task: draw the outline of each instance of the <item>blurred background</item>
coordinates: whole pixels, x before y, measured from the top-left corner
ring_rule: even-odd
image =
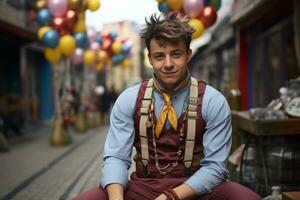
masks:
[[[147,59],[147,50],[139,34],[147,17],[154,13],[163,14],[175,11],[188,16],[190,25],[196,29],[191,46],[193,53],[189,68],[191,75],[213,86],[224,94],[228,101],[232,111],[233,133],[233,143],[228,165],[231,175],[230,179],[240,183],[268,198],[299,199],[300,181],[300,60],[300,1],[294,0],[109,0],[0,0],[0,188],[0,199],[71,199],[81,192],[96,186],[101,175],[101,161],[103,145],[109,126],[109,114],[115,100],[124,89],[152,76],[152,69]]]

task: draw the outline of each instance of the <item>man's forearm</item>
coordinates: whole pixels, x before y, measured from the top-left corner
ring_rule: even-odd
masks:
[[[195,197],[197,195],[193,189],[189,186],[186,184],[184,183],[180,185],[175,188],[173,188],[173,191],[178,195],[179,199],[183,199],[181,200],[192,198],[190,197]]]
[[[108,184],[110,185],[106,186],[106,190],[108,194],[109,200],[123,200],[124,198],[124,187],[122,185],[117,183],[112,183],[114,184]]]

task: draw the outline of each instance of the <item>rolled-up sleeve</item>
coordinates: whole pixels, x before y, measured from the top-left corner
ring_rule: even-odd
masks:
[[[200,162],[201,168],[192,176],[188,179],[185,183],[191,187],[197,194],[202,195],[211,192],[214,187],[215,187],[228,178],[229,174],[228,170],[226,168],[228,155],[231,147],[231,133],[232,129],[231,124],[231,116],[230,109],[226,100],[224,96],[220,93],[208,86],[208,91],[204,96],[202,110],[202,115],[206,123],[206,130],[203,137],[203,148],[204,158]]]
[[[106,140],[104,147],[104,151],[102,171],[102,177],[100,181],[100,185],[104,188],[109,184],[114,183],[118,183],[126,187],[128,183],[128,170],[131,165],[131,158],[132,150],[134,139],[134,127],[133,114],[139,85],[138,85],[124,91],[118,98],[112,110],[110,118],[110,128]]]

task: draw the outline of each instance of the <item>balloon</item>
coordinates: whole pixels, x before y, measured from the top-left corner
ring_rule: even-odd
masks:
[[[87,8],[91,11],[93,12],[99,9],[100,7],[100,1],[98,0],[87,0]]]
[[[206,6],[207,5],[208,5],[212,6],[215,10],[219,10],[220,6],[221,8],[222,1],[220,0],[207,0]]]
[[[92,65],[95,61],[96,57],[95,52],[91,50],[87,50],[86,52],[85,50],[84,57],[84,64],[88,65]]]
[[[42,40],[44,45],[46,45],[46,47],[52,48],[56,48],[58,44],[59,40],[59,35],[57,31],[55,30],[48,30],[48,31],[44,33]]]
[[[80,8],[82,4],[82,0],[68,0],[69,9],[70,8],[76,10]]]
[[[201,36],[204,30],[204,26],[202,22],[198,19],[190,19],[188,23],[191,26],[195,29],[195,31],[192,35],[192,39],[195,39]]]
[[[76,42],[76,46],[82,48],[86,48],[88,46],[88,42],[86,33],[84,32],[80,32],[82,33],[75,33],[74,37]]]
[[[49,25],[51,20],[52,16],[49,10],[45,8],[40,10],[39,10],[37,14],[37,21],[40,25],[45,26],[45,25]]]
[[[164,13],[168,13],[169,11],[169,5],[165,2],[159,2],[158,4],[158,8],[160,12]]]
[[[65,13],[65,17],[67,24],[68,29],[72,30],[72,29],[76,23],[78,19],[77,13],[73,10],[67,10],[66,15]]]
[[[53,17],[51,24],[53,27],[53,28],[57,30],[61,36],[65,35],[69,33],[69,30],[67,26],[67,22],[65,18],[61,17],[55,17],[54,19]]]
[[[179,10],[182,8],[182,0],[166,0],[167,4],[168,3],[170,10],[174,11]]]
[[[199,18],[202,22],[205,28],[207,28],[214,24],[216,22],[217,18],[217,14],[215,10],[212,6],[205,6],[203,10],[200,15],[200,18]]]
[[[114,42],[112,45],[112,49],[113,53],[117,54],[121,52],[122,48],[122,44],[119,42]]]
[[[155,0],[159,3],[164,2],[164,0]]]
[[[125,55],[126,55],[130,52],[131,48],[126,44],[123,44],[122,47],[122,51],[121,52]]]
[[[98,63],[96,66],[96,71],[99,72],[100,72],[104,71],[105,67],[106,66],[102,63]]]
[[[113,56],[112,59],[112,64],[115,65],[120,63],[124,60],[125,56],[122,54],[117,54]]]
[[[188,15],[189,18],[194,18],[198,17],[203,9],[204,5],[203,0],[184,0],[183,3],[183,8],[184,12]]]
[[[62,53],[63,54],[67,56],[73,53],[75,49],[76,45],[75,39],[70,35],[66,35],[62,37],[61,38],[59,42],[59,46]]]
[[[92,42],[96,41],[96,32],[94,30],[90,29],[88,30],[87,31],[87,35],[89,43],[94,43]]]
[[[126,69],[127,68],[130,66],[130,62],[129,59],[124,59],[121,64],[122,67]]]
[[[102,38],[100,34],[97,34],[96,36],[96,40],[100,45],[102,42]]]
[[[67,0],[48,0],[48,7],[52,14],[56,17],[60,17],[64,15],[67,9],[68,5],[68,4]]]
[[[47,1],[45,0],[39,0],[35,2],[34,8],[38,10],[42,9],[47,7]]]
[[[110,39],[106,38],[104,38],[103,41],[103,43],[101,47],[102,49],[107,51],[108,52],[111,48],[112,43]]]
[[[86,28],[85,19],[83,19],[79,18],[73,29],[73,31],[77,33],[80,32],[85,32],[86,30]]]
[[[90,49],[95,52],[99,51],[100,47],[99,43],[95,41],[90,44]]]
[[[70,58],[72,63],[74,64],[78,64],[82,63],[83,59],[84,52],[83,49],[79,48],[76,48],[74,52],[72,53]]]
[[[118,34],[116,31],[112,31],[110,34],[111,39],[114,40],[117,38]]]
[[[45,57],[50,63],[55,64],[58,62],[61,56],[61,53],[59,48],[51,49],[53,48],[46,48],[44,52]]]
[[[103,62],[103,63],[107,61],[108,57],[107,53],[105,51],[101,50],[97,53],[97,61],[99,62]]]
[[[40,28],[39,27],[38,33],[37,31],[38,37],[41,41],[43,37],[46,32],[52,29],[50,26],[44,26]]]

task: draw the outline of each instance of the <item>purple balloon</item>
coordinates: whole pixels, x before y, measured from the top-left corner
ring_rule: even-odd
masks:
[[[90,44],[90,49],[95,52],[99,51],[100,47],[99,43],[95,41]]]
[[[184,0],[183,3],[183,9],[186,15],[188,15],[190,19],[198,17],[201,12],[202,11],[204,7],[204,3],[203,0]]]
[[[74,52],[72,53],[70,58],[72,63],[75,64],[81,64],[83,61],[83,57],[84,53],[83,49],[80,48],[76,48]]]
[[[87,31],[87,36],[90,44],[96,41],[96,32],[94,30],[90,29],[88,30]]]
[[[68,1],[66,0],[49,0],[47,1],[48,3],[48,8],[52,14],[56,17],[60,17],[64,15],[67,9],[68,5]]]

